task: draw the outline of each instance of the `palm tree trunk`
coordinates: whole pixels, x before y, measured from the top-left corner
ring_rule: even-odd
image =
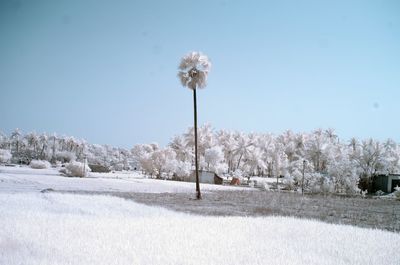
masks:
[[[193,91],[194,109],[194,127],[195,145],[195,165],[196,183],[197,199],[201,199],[200,185],[199,183],[198,164],[198,159],[197,154],[198,156],[197,143],[197,105],[196,90],[194,87]]]
[[[237,164],[236,171],[238,169],[243,155],[243,153],[241,153]]]
[[[302,195],[304,195],[304,182],[305,170],[305,166],[306,162],[307,161],[303,160],[302,176],[302,180],[301,189]]]

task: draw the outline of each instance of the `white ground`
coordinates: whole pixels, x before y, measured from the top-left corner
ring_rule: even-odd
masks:
[[[47,172],[28,169],[22,174],[6,172],[0,167],[0,228],[0,264],[195,264],[364,264],[400,264],[400,234],[376,230],[327,224],[319,222],[292,218],[274,217],[253,218],[249,217],[213,217],[193,216],[139,204],[116,197],[51,193],[40,193],[43,184],[39,179],[53,178],[54,188],[73,189],[82,185],[90,186],[94,184],[81,179],[69,182],[57,178],[51,175],[39,175]],[[95,186],[103,189],[110,185],[116,185],[112,179],[102,179]],[[163,187],[162,181],[155,181],[150,184],[156,186],[156,190],[172,190],[173,183]],[[181,183],[176,183],[176,189],[182,191]],[[147,188],[147,181],[142,187]]]
[[[0,166],[0,192],[4,191],[11,192],[39,191],[47,189],[70,191],[109,191],[132,192],[160,193],[165,192],[170,193],[185,192],[193,192],[195,188],[193,183],[151,179],[146,178],[137,172],[98,173],[90,173],[89,178],[75,178],[65,177],[60,174],[57,169],[33,169],[26,167],[8,167]],[[202,191],[223,190],[228,190],[249,189],[247,188],[205,184],[201,184]]]

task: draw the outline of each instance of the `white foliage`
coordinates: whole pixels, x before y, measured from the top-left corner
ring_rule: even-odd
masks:
[[[365,175],[367,177],[372,177],[373,173],[380,172],[385,174],[387,173],[384,167],[382,151],[383,152],[381,143],[372,139],[362,141],[361,146],[357,146],[353,153],[352,157],[357,164],[359,170],[359,174]]]
[[[182,58],[179,67],[180,71],[178,72],[178,76],[183,86],[191,89],[204,88],[207,84],[207,77],[211,67],[211,64],[207,56],[199,52],[190,52]]]
[[[157,150],[152,153],[150,158],[154,172],[158,177],[161,177],[162,172],[163,173],[168,173],[173,172],[174,168],[174,165],[173,160],[175,160],[175,154],[171,148],[165,148],[167,149],[163,149]]]
[[[398,144],[391,139],[388,139],[383,145],[383,160],[382,162],[384,170],[390,174],[392,173],[396,173],[400,172],[400,148]]]
[[[175,173],[178,177],[182,178],[190,176],[191,172],[191,163],[177,160],[175,160]]]
[[[169,144],[169,147],[173,149],[176,155],[177,160],[184,161],[191,161],[192,157],[191,151],[189,147],[186,144],[185,138],[182,136],[175,136]],[[191,136],[192,138],[195,136]]]
[[[295,177],[291,175],[286,175],[288,176],[285,176],[283,180],[283,184],[285,188],[285,189],[290,190],[294,190],[296,187],[296,182]]]
[[[249,151],[246,156],[246,164],[248,165],[250,174],[254,174],[258,173],[258,170],[263,170],[267,169],[267,168],[266,164],[263,159],[263,154],[260,148],[252,147],[249,150]]]
[[[334,186],[332,181],[330,177],[329,176],[318,173],[313,173],[312,176],[310,184],[311,191],[314,193],[330,193],[334,191]]]
[[[56,153],[56,158],[58,161],[65,162],[70,162],[75,160],[76,159],[76,155],[72,152],[68,151],[60,151]]]
[[[120,171],[124,170],[124,164],[122,163],[116,163],[118,164],[115,164],[110,168],[115,171]]]
[[[138,144],[133,147],[132,151],[131,151],[134,158],[138,163],[141,169],[148,174],[155,174],[155,168],[153,164],[152,153],[158,150],[159,150],[159,146],[156,144]]]
[[[243,173],[241,169],[239,169],[235,170],[232,174],[232,177],[235,178],[240,179],[238,180],[243,180]]]
[[[80,162],[74,161],[73,161],[65,165],[66,173],[67,175],[71,177],[86,177],[91,170],[88,165]]]
[[[29,165],[31,168],[38,169],[46,169],[51,167],[51,165],[48,161],[42,160],[32,160]]]
[[[215,168],[218,164],[222,162],[224,158],[224,155],[221,147],[219,146],[215,146],[205,150],[205,154],[204,159],[206,164],[207,164],[211,167]]]
[[[271,188],[270,183],[266,182],[263,182],[262,185],[262,190],[268,191],[272,189]]]
[[[225,163],[218,163],[217,165],[210,169],[213,171],[217,174],[220,175],[224,174],[228,169],[228,165]]]
[[[332,148],[332,152],[330,156],[330,161],[327,167],[328,174],[332,179],[334,186],[334,192],[339,193],[353,194],[359,192],[358,185],[358,176],[356,172],[354,163],[350,162],[348,151],[340,147]]]
[[[394,188],[395,190],[394,194],[398,200],[400,200],[400,187],[398,186],[397,186]]]
[[[10,160],[12,156],[10,151],[6,149],[0,149],[0,163],[6,163]]]
[[[289,130],[279,135],[275,135],[268,133],[244,133],[224,130],[214,131],[210,124],[198,127],[198,156],[201,169],[214,171],[218,174],[231,174],[240,168],[242,176],[284,176],[283,183],[289,189],[299,190],[302,183],[303,160],[306,161],[304,187],[307,192],[314,191],[322,192],[331,191],[337,193],[353,194],[370,188],[373,180],[373,176],[377,174],[393,174],[400,173],[400,145],[391,139],[381,142],[371,139],[362,141],[354,138],[348,143],[341,142],[332,129],[325,130],[319,129],[309,133],[295,133]],[[146,144],[135,146],[131,151],[106,145],[87,144],[85,140],[79,139],[73,137],[32,133],[24,134],[17,129],[9,136],[0,132],[0,163],[6,163],[10,161],[16,163],[25,163],[33,159],[47,160],[53,163],[87,159],[89,164],[100,165],[116,170],[132,168],[140,169],[150,175],[159,177],[185,175],[194,165],[194,137],[193,128],[189,128],[184,134],[174,137],[168,146],[169,151],[165,151],[156,144]],[[189,71],[195,65],[200,69],[205,70],[209,68],[204,57],[192,53],[185,57],[181,67]]]

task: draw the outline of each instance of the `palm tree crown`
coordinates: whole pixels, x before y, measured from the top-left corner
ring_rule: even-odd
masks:
[[[207,77],[211,67],[211,64],[207,56],[199,52],[190,52],[182,58],[179,67],[180,71],[178,72],[178,76],[183,86],[190,88],[190,89],[203,88],[207,85]]]

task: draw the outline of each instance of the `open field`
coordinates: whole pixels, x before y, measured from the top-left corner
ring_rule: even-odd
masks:
[[[194,195],[190,196],[184,193],[162,193],[158,194],[144,193],[128,193],[112,192],[106,194],[133,200],[147,205],[164,207],[176,211],[200,215],[217,216],[288,216],[309,219],[314,219],[335,224],[345,224],[368,228],[375,228],[400,232],[400,201],[391,200],[354,197],[311,195],[302,196],[296,193],[257,191],[253,190],[243,191],[229,191],[207,192],[201,201],[194,200]]]
[[[76,178],[66,177],[59,173],[58,169],[54,168],[46,169],[32,169],[28,167],[8,167],[0,166],[0,192],[4,191],[9,192],[24,192],[39,191],[47,189],[59,190],[76,191],[105,192],[136,192],[161,193],[165,192],[172,193],[185,193],[193,191],[193,183],[172,181],[167,181],[148,178],[138,172],[94,173],[90,173],[88,178]],[[244,190],[249,188],[236,187],[207,184],[202,184],[203,191],[222,190]]]
[[[198,216],[171,211],[158,207],[151,207],[131,201],[111,196],[30,192],[32,193],[0,193],[0,264],[14,265],[19,264],[38,264],[42,265],[53,264],[215,264],[305,264],[331,265],[350,264],[375,264],[396,265],[400,259],[398,248],[400,244],[400,234],[379,230],[359,228],[354,226],[334,225],[316,221],[287,217],[244,217]]]
[[[260,191],[258,189],[202,184],[201,186],[204,193],[201,201],[194,200],[194,183],[148,179],[136,172],[105,173],[101,174],[94,173],[88,178],[70,178],[61,176],[56,169],[47,169],[41,170],[24,167],[17,168],[0,167],[0,192],[29,192],[50,189],[56,192],[65,192],[87,194],[106,194],[133,200],[144,204],[163,207],[176,211],[202,215],[229,216],[290,216],[309,219],[314,219],[336,224],[347,224],[362,227],[374,228],[400,232],[400,201],[385,199],[377,199],[356,197],[312,195],[301,196],[299,193]]]
[[[61,176],[55,169],[39,170],[24,168],[0,168],[0,264],[150,264],[319,264],[398,264],[400,255],[396,246],[400,245],[399,220],[398,215],[400,202],[391,200],[314,196],[303,196],[292,193],[279,193],[212,185],[203,185],[203,201],[194,200],[194,184],[171,181],[147,179],[136,173],[93,175],[89,178],[69,178]]]

